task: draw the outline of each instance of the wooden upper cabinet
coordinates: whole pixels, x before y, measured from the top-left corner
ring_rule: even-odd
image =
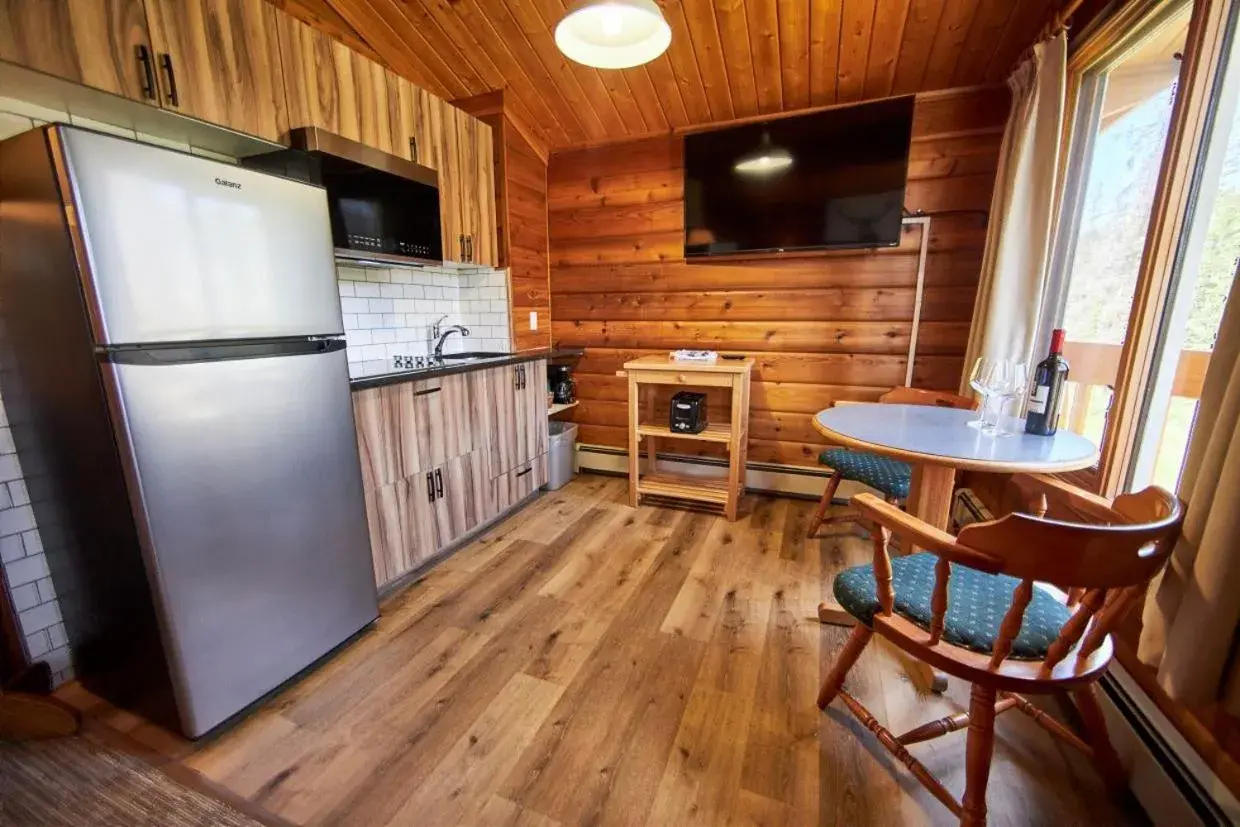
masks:
[[[145,0],[162,106],[197,118],[275,141],[284,136],[288,124],[276,29],[277,10],[264,0]]]
[[[389,95],[389,78],[394,76],[383,67],[316,30],[285,14],[279,14],[277,24],[287,101],[289,128],[315,126],[386,152],[407,157],[407,143],[394,140],[392,110],[399,102],[399,90]]]
[[[122,96],[155,104],[155,96],[139,58],[139,47],[151,52],[144,0],[0,0],[0,59]],[[155,65],[151,63],[152,82]]]
[[[155,72],[162,107],[268,140],[279,140],[288,128],[288,115],[285,111],[284,77],[280,70],[279,45],[275,31],[278,10],[263,0],[146,0],[146,16],[150,22],[151,44],[155,52]]]
[[[457,143],[460,160],[460,168],[457,183],[460,194],[461,221],[468,240],[467,257],[470,262],[494,266],[498,265],[498,247],[496,229],[494,160],[492,128],[468,114],[454,108],[457,119]]]

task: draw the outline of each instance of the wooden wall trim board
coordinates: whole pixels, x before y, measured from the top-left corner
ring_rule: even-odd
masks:
[[[839,400],[871,400],[905,380],[913,325],[922,226],[908,226],[898,248],[725,262],[686,262],[683,256],[683,137],[674,135],[552,154],[548,170],[548,206],[550,223],[552,335],[557,344],[586,348],[575,374],[581,403],[571,414],[581,427],[580,442],[619,447],[626,445],[624,387],[614,374],[624,360],[688,345],[743,352],[757,359],[753,379],[749,455],[752,461],[814,466],[823,444],[808,422],[811,414]],[[990,87],[917,97],[907,208],[929,215],[923,304],[912,376],[914,386],[948,390],[957,386],[970,326],[1001,133],[1007,115],[1006,88]],[[711,455],[716,450],[702,445],[693,452]]]

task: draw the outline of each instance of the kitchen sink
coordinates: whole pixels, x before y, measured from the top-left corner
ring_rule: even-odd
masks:
[[[469,352],[451,353],[446,353],[442,354],[442,359],[446,361],[457,360],[495,358],[508,356],[512,354],[505,352],[477,351],[467,351]]]

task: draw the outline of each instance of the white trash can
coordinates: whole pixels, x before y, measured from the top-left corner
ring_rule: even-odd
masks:
[[[550,421],[549,426],[550,430],[548,454],[548,490],[557,490],[567,484],[574,477],[575,444],[578,428],[576,423],[570,422]]]

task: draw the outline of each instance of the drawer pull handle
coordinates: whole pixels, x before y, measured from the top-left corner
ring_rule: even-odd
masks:
[[[436,469],[434,473],[435,479],[436,498],[441,498],[443,495],[442,469]]]
[[[435,492],[433,474],[427,471],[426,475],[428,494],[428,502],[434,502],[435,498]]]
[[[531,467],[525,469],[515,474],[515,478],[519,478],[528,474],[532,472],[533,468]]]
[[[414,396],[422,396],[440,392],[442,387],[435,387],[435,388],[419,390],[414,392]]]

